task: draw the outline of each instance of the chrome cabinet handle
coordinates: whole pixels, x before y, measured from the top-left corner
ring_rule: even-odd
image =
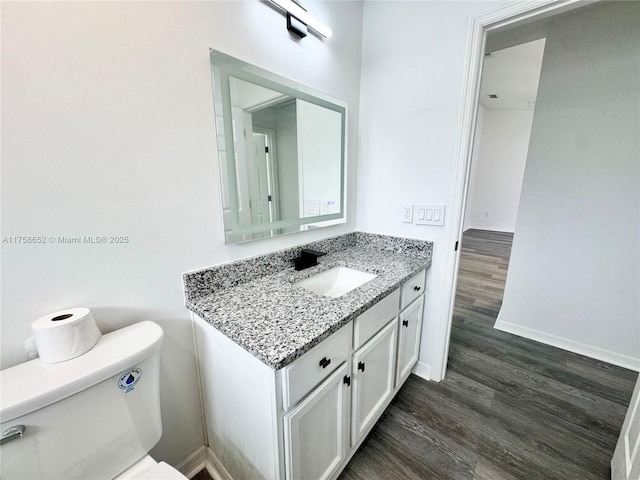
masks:
[[[22,437],[25,431],[24,425],[16,425],[9,428],[2,433],[2,436],[0,441],[0,445],[4,444],[15,439]]]

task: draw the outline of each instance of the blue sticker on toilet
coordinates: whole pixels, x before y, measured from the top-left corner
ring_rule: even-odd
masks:
[[[126,371],[119,377],[118,384],[119,388],[123,390],[127,393],[133,390],[139,381],[141,377],[141,369],[136,367],[130,369]]]

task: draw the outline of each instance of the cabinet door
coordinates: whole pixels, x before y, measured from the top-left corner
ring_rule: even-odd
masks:
[[[356,444],[373,423],[378,419],[394,389],[395,358],[397,327],[397,319],[393,319],[374,337],[353,355],[352,430],[352,445]]]
[[[348,364],[345,362],[323,383],[306,397],[300,404],[284,415],[284,433],[286,478],[293,480],[303,479],[308,480],[326,479],[333,474],[346,455],[349,442],[348,438],[350,387],[350,383]]]
[[[400,314],[398,325],[399,325],[398,355],[396,381],[396,387],[399,387],[408,377],[419,356],[421,326],[422,322],[424,299],[423,295],[416,300]]]

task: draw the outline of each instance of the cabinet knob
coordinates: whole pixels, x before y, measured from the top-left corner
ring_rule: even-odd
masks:
[[[416,291],[416,292],[421,290],[421,287],[419,286],[414,286],[414,291]]]
[[[348,386],[352,385],[351,384],[351,380],[350,376],[345,375],[342,382]]]
[[[328,358],[324,357],[319,361],[319,365],[323,368],[325,368],[331,363],[331,359],[326,359]]]
[[[404,327],[408,327],[409,323],[409,321],[408,320],[404,320],[403,319],[402,324]]]
[[[363,373],[365,370],[365,363],[363,362],[358,362],[358,364],[357,369],[362,371]]]

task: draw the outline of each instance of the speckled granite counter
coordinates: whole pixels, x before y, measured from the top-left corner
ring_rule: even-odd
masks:
[[[239,345],[272,368],[279,369],[287,365],[400,286],[402,282],[431,264],[432,242],[357,232],[249,259],[184,274],[186,306]],[[376,278],[338,298],[328,298],[294,285],[298,281],[336,266],[345,266],[376,274]],[[310,248],[329,253],[319,259],[319,265],[298,272],[292,268],[292,259],[298,255],[301,248]]]

